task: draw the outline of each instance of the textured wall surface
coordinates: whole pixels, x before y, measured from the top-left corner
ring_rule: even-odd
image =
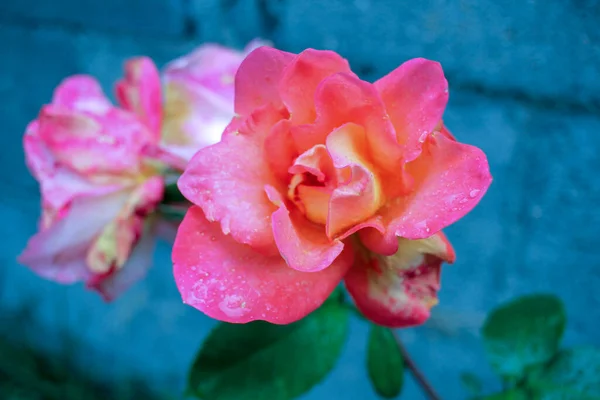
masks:
[[[126,375],[142,376],[157,389],[181,388],[186,369],[213,322],[182,304],[171,276],[168,244],[161,244],[150,276],[117,301],[108,305],[81,287],[64,287],[41,280],[14,260],[36,227],[39,199],[37,187],[24,165],[21,143],[23,130],[63,77],[76,73],[96,74],[108,91],[125,58],[146,53],[160,65],[207,40],[240,47],[257,35],[271,40],[281,49],[297,52],[307,47],[334,49],[349,59],[356,71],[366,79],[378,78],[408,58],[421,56],[441,61],[450,83],[451,97],[445,120],[459,140],[481,147],[488,155],[495,182],[480,205],[467,217],[446,231],[458,254],[458,262],[444,270],[441,300],[430,323],[401,333],[413,356],[446,400],[466,398],[458,376],[465,370],[479,373],[490,390],[497,384],[483,356],[478,330],[486,312],[500,302],[524,293],[546,291],[558,294],[565,301],[570,319],[566,342],[600,344],[600,274],[598,270],[598,248],[600,189],[600,134],[600,1],[584,0],[509,1],[475,0],[450,1],[288,0],[3,0],[0,4],[0,117],[2,134],[0,182],[3,188],[0,198],[0,265],[0,319],[7,321],[26,306],[37,323],[21,330],[1,323],[3,333],[31,337],[38,345],[56,351],[76,348],[75,361],[109,380]],[[334,373],[305,399],[343,398],[348,400],[373,398],[364,369],[365,325],[355,319],[345,353]],[[421,399],[421,393],[409,378],[404,399]],[[65,339],[65,333],[78,339],[76,343]]]

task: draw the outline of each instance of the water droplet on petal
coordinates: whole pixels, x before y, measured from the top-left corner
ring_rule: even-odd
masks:
[[[469,195],[471,198],[475,198],[480,192],[480,190],[478,189],[474,189],[470,191]]]

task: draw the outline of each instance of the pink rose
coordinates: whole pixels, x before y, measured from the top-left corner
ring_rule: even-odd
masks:
[[[429,317],[429,310],[437,301],[441,261],[454,262],[454,251],[440,231],[463,216],[476,205],[492,182],[486,157],[478,148],[456,142],[441,121],[448,97],[447,82],[438,63],[422,59],[412,59],[373,84],[360,80],[350,69],[346,61],[333,52],[310,49],[296,55],[261,46],[244,60],[235,77],[235,114],[220,142],[197,152],[179,181],[180,190],[194,204],[180,226],[173,250],[174,274],[184,301],[218,320],[241,323],[259,319],[281,324],[298,320],[319,307],[343,278],[358,307],[370,318],[381,325],[400,327],[422,323]]]
[[[148,149],[158,145],[160,138],[161,111],[159,75],[154,65],[148,58],[138,58],[126,63],[127,77],[118,86],[118,97],[123,108],[113,106],[105,96],[96,80],[88,76],[74,76],[63,81],[55,91],[52,103],[43,107],[37,119],[28,125],[24,140],[27,164],[41,186],[42,212],[38,233],[31,238],[18,260],[43,277],[62,283],[85,282],[87,286],[100,292],[106,300],[111,300],[144,274],[151,261],[153,240],[149,232],[149,217],[162,198],[164,183],[160,174],[166,166],[145,155]]]
[[[248,55],[235,76],[235,117],[227,127],[220,142],[196,153],[178,183],[181,192],[193,203],[179,229],[173,249],[174,275],[184,302],[217,319],[238,324],[260,319],[283,325],[300,319],[320,306],[343,278],[359,309],[374,322],[394,328],[424,323],[437,299],[441,262],[454,262],[454,251],[440,230],[468,213],[483,196],[491,182],[486,155],[477,148],[457,142],[441,123],[448,96],[447,82],[438,63],[422,59],[412,59],[373,84],[360,80],[349,68],[348,62],[334,52],[309,49],[297,55],[262,46]]]
[[[243,52],[214,44],[204,44],[189,54],[170,62],[164,69],[163,78],[165,102],[165,115],[162,136],[162,148],[179,158],[182,170],[198,149],[218,142],[224,129],[234,115],[234,76],[241,62],[249,52],[264,43],[258,39],[248,44]]]

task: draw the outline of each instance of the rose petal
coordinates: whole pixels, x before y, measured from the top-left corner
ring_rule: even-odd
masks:
[[[362,255],[356,257],[355,263],[345,278],[346,287],[356,303],[357,308],[368,318],[375,323],[392,328],[399,328],[420,325],[429,318],[431,307],[437,304],[437,292],[440,287],[440,272],[442,261],[453,263],[455,258],[454,251],[444,234],[440,232],[429,238],[417,240],[398,239],[398,252],[392,256],[382,256],[365,250]]]
[[[116,97],[123,108],[137,114],[140,119],[148,126],[149,140],[156,143],[160,140],[162,119],[162,102],[161,85],[159,73],[153,61],[147,57],[136,57],[127,61],[125,65],[125,78],[116,83]]]
[[[74,199],[66,216],[32,237],[29,241],[26,248],[17,260],[22,264],[26,265],[44,278],[63,283],[69,283],[88,278],[90,273],[85,263],[85,256],[92,241],[99,232],[115,217],[126,202],[130,193],[127,189],[101,196],[93,197],[81,197]]]
[[[265,155],[271,169],[276,176],[285,184],[289,183],[290,176],[289,167],[293,164],[294,159],[299,156],[290,133],[291,123],[288,119],[277,122],[265,139]]]
[[[254,251],[249,247],[236,242],[230,237],[223,235],[217,224],[208,222],[200,208],[192,206],[181,223],[173,249],[173,257],[175,281],[184,301],[212,318],[231,323],[244,323],[256,320],[263,320],[277,324],[286,324],[299,320],[320,306],[333,290],[347,271],[352,259],[351,251],[344,251],[330,267],[318,272],[300,272],[288,267],[279,255],[268,257]]]
[[[242,62],[235,76],[235,112],[240,115],[244,116],[248,115],[256,109],[271,103],[276,108],[283,106],[278,90],[278,85],[285,67],[294,59],[295,55],[269,47],[263,46],[252,51]]]
[[[404,63],[393,71],[379,80],[374,84],[381,96],[388,114],[395,128],[397,141],[404,147],[404,161],[413,161],[420,153],[422,144],[440,121],[448,101],[448,85],[443,73],[442,67],[439,63],[421,58],[415,58]]]
[[[288,209],[281,195],[272,187],[265,188],[270,200],[280,208],[272,214],[273,233],[276,243],[281,255],[289,267],[299,271],[314,272],[322,270],[330,266],[340,254],[344,248],[344,244],[337,240],[331,240],[326,236],[322,226],[317,225],[307,220],[297,208]]]
[[[373,251],[385,254],[393,254],[397,251],[396,236],[412,239],[425,238],[455,222],[471,211],[484,195],[492,181],[486,156],[480,149],[448,139],[444,134],[434,133],[429,137],[424,146],[423,153],[419,158],[407,166],[407,171],[415,178],[415,188],[411,195],[389,200],[374,218],[379,220],[384,236],[374,228],[359,232],[362,242]]]
[[[326,144],[336,168],[342,169],[347,167],[351,169],[351,177],[350,181],[339,186],[333,191],[329,205],[329,210],[326,229],[328,237],[333,238],[344,230],[371,217],[381,206],[386,201],[382,188],[382,183],[374,167],[368,157],[368,144],[365,131],[361,126],[352,123],[348,123],[333,131],[327,138]]]
[[[99,196],[118,190],[120,186],[115,185],[105,186],[96,185],[84,179],[79,175],[57,162],[52,154],[38,135],[38,122],[34,121],[28,125],[24,139],[24,146],[27,165],[33,175],[40,184],[42,197],[44,204],[49,207],[57,211],[63,208],[77,196]]]
[[[230,234],[238,241],[269,252],[276,251],[271,225],[271,214],[277,209],[268,199],[264,191],[264,185],[270,185],[284,193],[285,189],[271,171],[265,157],[263,144],[265,137],[273,126],[283,116],[269,105],[256,111],[241,124],[236,131],[225,135],[219,143],[200,150],[192,159],[178,182],[178,187],[186,198],[203,209],[209,221],[220,221],[224,234]]]
[[[88,112],[94,114],[102,114],[108,111],[112,106],[104,94],[102,88],[95,78],[85,75],[76,75],[65,79],[61,83],[55,90],[53,97],[52,104],[71,110],[83,112]]]
[[[140,163],[140,155],[147,142],[147,128],[131,114],[118,109],[112,108],[103,115],[91,115],[72,111],[52,105],[48,105],[42,108],[38,121],[38,134],[58,161],[79,173],[97,178],[111,176],[119,178],[139,173]]]
[[[290,119],[295,124],[304,124],[314,122],[316,116],[315,105],[315,93],[321,81],[332,74],[340,72],[344,72],[352,74],[348,62],[336,53],[332,51],[323,51],[311,49],[307,49],[302,52],[288,65],[283,73],[279,86],[279,91],[283,102],[291,114]]]
[[[398,176],[399,164],[402,155],[401,148],[396,141],[394,129],[385,111],[384,105],[373,85],[347,73],[338,73],[330,76],[321,82],[315,94],[315,103],[317,118],[315,124],[299,126],[291,132],[300,152],[305,151],[315,145],[324,143],[328,134],[335,129],[347,123],[354,123],[363,127],[367,134],[368,152],[379,167],[386,171],[392,171]]]
[[[164,187],[163,177],[156,176],[147,180],[134,189],[120,211],[111,222],[106,225],[93,241],[86,258],[89,269],[98,274],[109,272],[111,268],[115,267],[119,269],[126,263],[130,256],[132,250],[142,235],[146,219],[154,210],[163,197]]]
[[[290,174],[297,174],[308,173],[316,177],[318,181],[328,186],[335,186],[337,183],[337,175],[330,155],[325,145],[317,145],[298,156],[295,160],[292,166],[288,170]]]

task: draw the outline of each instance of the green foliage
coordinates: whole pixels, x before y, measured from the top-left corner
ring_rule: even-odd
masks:
[[[566,315],[561,301],[554,296],[541,294],[521,297],[498,308],[489,315],[484,324],[482,331],[484,339],[484,344],[490,363],[499,374],[509,378],[522,377],[527,367],[546,362],[552,358],[558,349],[566,324]]]
[[[302,320],[289,325],[275,325],[260,321],[240,325],[221,323],[212,331],[204,342],[190,372],[187,392],[199,398],[214,400],[240,399],[267,400],[287,400],[300,396],[322,380],[334,367],[340,355],[348,334],[349,310],[339,302],[339,293],[335,293],[323,306]]]
[[[600,399],[600,349],[589,346],[560,351],[549,363],[537,368],[529,373],[527,385],[536,395],[540,400],[561,400],[574,399],[585,400]]]
[[[373,324],[371,324],[367,351],[367,368],[370,380],[376,392],[381,396],[385,398],[393,398],[398,396],[402,390],[404,377],[404,361],[393,333],[390,329]]]
[[[575,400],[600,400],[600,349],[592,347],[582,347],[559,351],[559,346],[566,322],[564,308],[559,299],[549,295],[532,295],[522,297],[501,306],[490,313],[482,329],[486,351],[491,364],[502,377],[505,384],[506,391],[485,397],[479,397],[480,400]]]

